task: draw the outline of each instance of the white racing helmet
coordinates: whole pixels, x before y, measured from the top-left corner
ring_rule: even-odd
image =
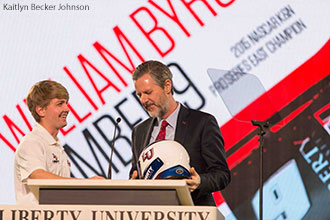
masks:
[[[179,143],[175,141],[169,140],[161,140],[163,141],[158,141],[151,144],[144,149],[140,155],[138,161],[138,167],[140,179],[181,179],[190,178],[190,172],[189,174],[190,167],[189,163],[190,159],[188,154],[184,147]]]

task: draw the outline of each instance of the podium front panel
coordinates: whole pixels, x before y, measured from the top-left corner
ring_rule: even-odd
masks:
[[[72,205],[76,204],[83,205],[180,205],[178,197],[175,189],[165,189],[161,190],[147,189],[136,189],[132,190],[128,189],[101,189],[89,188],[81,189],[63,188],[59,189],[53,188],[41,188],[39,192],[39,205],[61,204],[65,204]]]
[[[193,202],[188,188],[184,180],[95,180],[83,179],[85,180],[73,179],[64,180],[58,179],[28,179],[27,183],[31,191],[39,201],[39,204],[66,204],[75,205],[73,204],[86,205],[171,205],[173,206],[178,205],[193,206]]]

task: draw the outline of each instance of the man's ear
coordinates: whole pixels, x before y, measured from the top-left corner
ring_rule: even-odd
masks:
[[[165,80],[164,87],[164,89],[166,94],[170,94],[171,93],[172,85],[171,81],[169,79]]]
[[[44,117],[45,116],[45,112],[46,108],[45,107],[37,106],[36,105],[36,110],[37,114],[41,117]]]

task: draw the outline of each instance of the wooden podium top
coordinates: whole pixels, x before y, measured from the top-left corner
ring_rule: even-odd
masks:
[[[63,188],[68,189],[110,189],[108,190],[116,189],[139,190],[141,189],[146,190],[176,190],[179,201],[181,205],[189,206],[193,206],[193,202],[189,191],[185,181],[183,180],[104,180],[82,179],[70,179],[66,180],[58,179],[28,179],[27,183],[30,188],[32,192],[36,197],[39,201],[39,190],[44,188],[51,189],[59,189]]]

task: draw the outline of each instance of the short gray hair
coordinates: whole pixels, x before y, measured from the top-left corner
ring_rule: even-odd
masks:
[[[146,74],[150,74],[150,75],[157,85],[158,85],[162,88],[164,88],[166,80],[170,80],[172,85],[171,90],[172,95],[173,93],[173,87],[172,74],[169,68],[161,62],[153,60],[149,60],[149,61],[144,62],[137,66],[132,75],[132,79],[135,81],[141,77]]]

